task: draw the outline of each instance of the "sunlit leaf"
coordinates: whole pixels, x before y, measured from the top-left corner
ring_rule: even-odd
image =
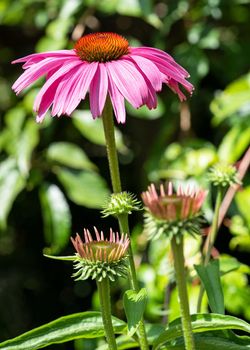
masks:
[[[224,162],[233,163],[238,160],[249,145],[250,143],[250,127],[242,124],[236,124],[236,125],[232,127],[229,131],[224,137],[220,145],[219,146],[218,153],[220,160]]]
[[[7,159],[0,164],[0,196],[1,200],[0,211],[0,228],[3,229],[6,227],[6,221],[7,217],[18,194],[25,188],[26,182],[24,178],[17,167],[14,159]]]
[[[155,339],[158,338],[161,333],[164,332],[164,325],[162,324],[150,324],[146,323],[145,325],[147,338],[149,346],[150,345],[152,345]],[[138,343],[135,339],[130,336],[126,335],[121,335],[116,338],[116,341],[118,349],[119,350],[125,350],[134,348],[138,348],[139,344]],[[95,350],[109,350],[107,344],[102,345],[100,346]]]
[[[82,171],[74,172],[61,168],[57,167],[55,171],[58,178],[64,187],[69,198],[74,202],[79,205],[85,206],[89,208],[102,208],[103,205],[110,193],[110,192],[105,181],[99,174],[92,172]]]
[[[250,325],[246,322],[242,320],[232,316],[226,315],[216,314],[210,313],[212,314],[203,314],[191,315],[192,329],[194,333],[198,333],[210,331],[232,329],[244,331],[250,333]],[[170,323],[166,331],[161,334],[155,342],[153,349],[159,349],[164,343],[169,342],[174,339],[176,339],[182,335],[182,330],[181,319],[179,318]]]
[[[205,265],[194,265],[195,269],[197,272],[206,291],[208,298],[209,305],[213,313],[224,314],[225,310],[224,309],[224,300],[223,293],[220,280],[220,269],[219,260],[214,260]]]
[[[17,163],[22,174],[26,175],[27,176],[29,172],[31,165],[31,161],[32,153],[36,145],[38,144],[39,140],[39,136],[38,125],[32,120],[28,120],[26,123],[24,128],[18,140],[17,147]]]
[[[213,121],[215,125],[217,125],[222,122],[225,118],[229,117],[237,113],[239,116],[242,115],[250,114],[250,74],[248,74],[233,82],[222,92],[215,97],[210,106],[210,108],[214,116]]]
[[[83,136],[87,138],[91,142],[96,143],[94,144],[105,146],[106,142],[103,129],[102,121],[100,118],[94,120],[92,116],[90,111],[75,111],[72,116],[73,118],[73,123]],[[127,149],[123,142],[122,134],[119,130],[115,128],[115,134],[117,149],[122,153],[126,153]]]
[[[143,106],[138,109],[133,108],[130,104],[127,104],[127,109],[130,115],[142,119],[147,119],[152,120],[157,119],[163,116],[165,111],[165,107],[161,99],[158,96],[158,101],[157,108],[155,109],[150,110],[145,106]]]
[[[77,169],[94,170],[96,169],[96,167],[89,159],[83,150],[78,146],[74,144],[67,142],[57,142],[50,144],[50,145],[47,150],[47,158],[52,161],[57,162],[63,165],[69,166],[69,167]]]
[[[240,211],[243,215],[248,224],[248,225],[250,229],[250,218],[249,214],[250,202],[250,186],[248,186],[236,193],[235,199],[238,207]]]
[[[147,292],[145,288],[144,288],[137,292],[133,290],[128,290],[124,293],[123,302],[126,315],[128,323],[128,334],[131,336],[135,333],[137,328],[138,328],[140,320],[141,320],[146,306],[147,298]]]
[[[46,253],[53,254],[58,254],[61,250],[67,246],[71,232],[71,215],[69,206],[62,192],[57,185],[44,185],[40,190],[40,197],[42,209],[42,213],[44,221],[44,231],[46,242],[50,247],[45,248]]]
[[[201,334],[196,334],[195,333],[194,338],[196,349],[203,350],[213,350],[217,349],[222,350],[240,350],[249,349],[250,345],[242,344],[240,342],[236,342],[236,340],[231,339],[223,338],[223,336],[220,337],[212,334],[208,336],[200,335]],[[165,344],[164,347],[165,350],[185,350],[185,347],[183,338],[180,338],[176,341],[175,341],[174,345],[169,344]]]
[[[83,312],[81,313],[73,314],[59,318],[51,322],[34,329],[17,337],[6,341],[0,344],[0,349],[7,350],[31,350],[43,348],[53,344],[63,343],[78,338],[95,338],[105,336],[102,319],[100,312]],[[123,333],[126,326],[125,322],[115,317],[112,317],[113,328],[115,333]]]

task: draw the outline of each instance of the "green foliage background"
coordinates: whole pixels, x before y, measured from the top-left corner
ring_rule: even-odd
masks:
[[[95,285],[88,282],[75,283],[69,278],[73,269],[69,264],[45,260],[41,253],[70,255],[73,251],[68,239],[70,235],[82,231],[83,227],[116,228],[112,220],[100,219],[99,210],[111,189],[107,166],[101,120],[92,121],[87,102],[83,102],[71,118],[52,119],[48,116],[42,125],[37,125],[31,108],[42,79],[17,99],[10,87],[21,72],[21,67],[9,65],[12,60],[30,53],[68,48],[84,33],[95,31],[115,31],[127,37],[131,44],[157,47],[168,52],[191,73],[190,81],[195,85],[194,96],[180,107],[177,98],[166,86],[159,95],[159,107],[151,113],[144,108],[133,110],[129,105],[126,125],[117,125],[117,138],[124,189],[140,194],[150,181],[173,179],[183,182],[198,183],[208,188],[205,173],[210,166],[220,160],[230,163],[238,162],[250,144],[250,77],[249,73],[250,39],[249,34],[250,0],[125,0],[67,0],[0,0],[0,29],[1,33],[0,54],[0,230],[0,339],[4,340],[62,315],[89,309],[92,303],[97,308]],[[226,310],[232,314],[250,320],[248,275],[247,254],[250,250],[250,178],[248,174],[244,181],[244,189],[238,193],[215,246],[222,255],[221,263],[226,271],[233,270],[222,278]],[[178,315],[175,290],[172,285],[171,257],[166,258],[167,241],[156,241],[148,246],[142,231],[142,215],[138,214],[131,219],[137,259],[141,264],[138,272],[141,283],[147,288],[149,296],[146,315],[149,320],[160,321],[162,317],[173,319]],[[191,268],[199,259],[200,241],[191,241],[187,248],[190,265],[190,283],[191,302],[194,309],[198,290],[196,272]],[[172,292],[169,303],[171,311],[170,315],[162,315],[166,284]],[[114,313],[122,318],[124,314],[119,297],[120,289],[114,286],[113,293],[118,301],[114,305]],[[213,194],[211,190],[206,206],[206,217],[210,222]],[[56,349],[81,349],[80,341],[67,345],[57,345]],[[92,340],[84,343],[86,349],[96,348]]]

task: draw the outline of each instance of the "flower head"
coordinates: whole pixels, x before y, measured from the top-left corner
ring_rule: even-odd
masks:
[[[173,186],[170,181],[167,186],[161,184],[159,193],[153,184],[149,186],[147,191],[142,193],[142,198],[146,209],[145,220],[146,228],[150,238],[157,238],[164,233],[171,238],[174,235],[181,235],[186,232],[192,235],[199,233],[200,225],[202,222],[201,207],[205,199],[207,192],[201,189],[194,190],[189,187],[185,189],[181,186],[178,186],[176,193],[174,193]]]
[[[186,70],[176,63],[170,55],[158,49],[147,47],[130,47],[128,41],[120,35],[113,33],[105,32],[85,35],[76,43],[74,49],[53,51],[29,55],[11,62],[16,63],[24,62],[23,68],[25,71],[14,84],[12,88],[17,94],[30,85],[39,78],[45,74],[46,81],[35,99],[34,109],[37,113],[37,121],[41,123],[47,112],[52,105],[51,116],[71,115],[81,101],[85,99],[89,91],[90,108],[94,119],[102,114],[107,95],[110,97],[116,118],[119,123],[125,123],[125,98],[135,109],[145,105],[150,109],[156,108],[157,104],[156,92],[162,90],[162,83],[166,83],[179,97],[181,101],[187,99],[179,87],[180,84],[190,95],[193,90],[193,85],[186,80],[189,76]]]
[[[209,172],[208,177],[210,181],[214,186],[227,187],[237,184],[240,186],[241,182],[238,177],[238,173],[236,168],[235,167],[231,165],[218,163],[211,168],[210,168]]]
[[[103,210],[102,211],[103,217],[106,217],[110,215],[117,216],[123,214],[131,214],[133,210],[134,211],[137,211],[141,210],[141,203],[136,199],[135,195],[132,194],[125,191],[123,191],[123,192],[111,194],[110,198],[109,199],[105,205]]]
[[[91,234],[88,229],[84,229],[84,243],[78,233],[75,238],[76,239],[70,238],[76,250],[75,268],[78,271],[73,275],[78,280],[84,280],[90,277],[99,281],[107,277],[113,282],[117,276],[124,276],[126,273],[126,254],[130,241],[127,235],[122,234],[120,238],[118,232],[115,233],[110,229],[109,239],[104,239],[103,230],[100,234],[94,226],[95,235],[96,239],[93,239]]]

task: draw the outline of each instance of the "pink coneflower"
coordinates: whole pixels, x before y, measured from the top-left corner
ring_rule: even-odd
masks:
[[[159,194],[157,191],[154,184],[152,184],[148,187],[148,191],[142,193],[142,198],[145,205],[148,209],[156,218],[169,221],[178,220],[183,220],[195,215],[199,212],[206,196],[207,191],[200,189],[191,189],[191,187],[187,187],[186,189],[179,185],[175,194],[173,190],[173,186],[170,181],[166,187],[161,183]]]
[[[135,109],[145,105],[150,109],[156,108],[157,104],[156,92],[162,90],[162,83],[166,83],[179,97],[181,101],[187,99],[180,89],[179,84],[191,95],[193,88],[192,84],[185,79],[189,77],[188,72],[174,61],[170,55],[158,49],[147,47],[130,47],[128,41],[120,35],[113,33],[105,32],[85,35],[77,42],[73,50],[61,50],[28,55],[11,63],[25,62],[23,66],[25,71],[13,85],[13,89],[17,94],[42,76],[46,75],[46,81],[35,99],[34,109],[37,113],[37,122],[42,122],[47,112],[52,105],[51,116],[71,115],[81,101],[85,99],[87,92],[89,92],[90,107],[93,118],[101,116],[107,96],[109,94],[117,121],[121,123],[125,123],[125,98]]]

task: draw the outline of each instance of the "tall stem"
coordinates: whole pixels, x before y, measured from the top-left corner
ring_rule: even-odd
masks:
[[[110,101],[108,97],[107,99],[103,110],[102,117],[104,131],[106,142],[106,146],[110,173],[113,191],[115,193],[121,192],[122,190],[120,176],[118,159],[116,147],[114,128],[113,114],[112,110],[112,106]]]
[[[195,350],[195,346],[193,337],[189,306],[187,288],[186,284],[185,267],[184,263],[183,242],[183,237],[178,244],[174,236],[171,241],[171,245],[174,259],[174,264],[175,270],[176,280],[178,291],[181,317],[183,334],[185,345],[185,350]]]
[[[222,189],[219,187],[218,189],[215,206],[214,214],[211,229],[205,243],[206,250],[204,260],[204,266],[208,265],[209,261],[210,261],[211,253],[213,247],[217,236],[218,229],[218,225],[220,209],[221,204],[222,200]],[[204,288],[202,284],[200,287],[197,305],[197,312],[199,313],[201,310],[202,301],[204,293]]]
[[[109,350],[117,350],[117,346],[116,344],[115,337],[113,329],[111,315],[110,294],[110,290],[109,279],[106,277],[100,282],[97,281],[97,285],[99,294],[103,322],[105,333],[106,338],[109,348]]]
[[[113,191],[115,194],[122,191],[120,176],[118,159],[116,147],[113,116],[112,107],[109,98],[107,98],[102,115],[103,124],[106,143],[107,153],[110,173]],[[133,255],[131,244],[128,251],[129,257],[130,286],[133,290],[138,291],[139,289]],[[149,350],[146,334],[143,318],[140,322],[138,329],[139,333],[139,338],[140,346],[142,350]],[[130,233],[128,221],[128,215],[119,215],[117,219],[118,219],[119,225],[121,232],[127,233],[130,238]]]

